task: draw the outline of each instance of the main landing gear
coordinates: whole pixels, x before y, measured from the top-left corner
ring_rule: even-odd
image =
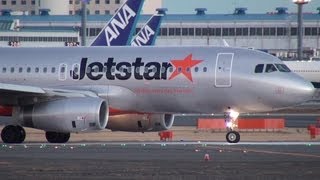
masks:
[[[239,132],[238,132],[234,130],[237,126],[237,118],[239,114],[238,112],[234,111],[229,107],[228,106],[228,110],[225,113],[225,122],[227,130],[226,138],[227,142],[232,143],[238,143],[240,140],[240,136]]]
[[[52,132],[46,132],[46,138],[48,142],[53,143],[64,143],[68,142],[68,141],[70,137],[70,133],[66,133]]]
[[[17,126],[13,125],[7,125],[9,126],[5,126],[1,132],[1,138],[4,143],[14,143],[18,144],[19,143],[23,143],[25,139],[26,135],[24,128],[18,125]],[[46,132],[46,138],[48,142],[53,143],[67,143],[70,137],[70,133],[49,132]]]
[[[9,125],[4,127],[1,133],[1,138],[4,143],[21,143],[25,140],[26,134],[24,128],[20,126]]]

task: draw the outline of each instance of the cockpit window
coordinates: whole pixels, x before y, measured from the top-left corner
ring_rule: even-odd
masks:
[[[255,68],[255,73],[262,73],[263,72],[264,64],[258,64]]]
[[[284,64],[275,64],[275,65],[280,72],[291,72],[291,70]]]
[[[266,67],[265,73],[266,71],[266,73],[270,73],[278,70],[276,68],[273,64],[267,64]]]

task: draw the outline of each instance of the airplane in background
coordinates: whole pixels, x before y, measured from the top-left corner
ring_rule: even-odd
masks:
[[[137,46],[154,45],[156,37],[160,28],[161,22],[165,14],[154,14],[140,30],[132,40],[132,34],[134,33],[136,25],[141,9],[137,5],[133,6],[134,3],[139,3],[143,4],[144,0],[127,0],[118,10],[115,14],[101,31],[98,35],[93,41],[90,46],[126,46],[128,45]],[[127,19],[126,22],[122,20]]]
[[[283,61],[292,71],[298,74],[307,80],[309,80],[313,84],[315,88],[320,88],[320,61]]]
[[[139,18],[141,9],[143,5],[144,1],[145,0],[127,0],[118,10],[115,14],[108,22],[106,25],[92,42],[89,46],[123,46],[130,45],[133,34],[135,32],[135,28]]]
[[[164,14],[154,14],[148,21],[141,29],[136,35],[131,42],[131,46],[151,46],[155,44],[155,41],[157,36],[159,32],[161,23],[164,16]]]
[[[172,126],[175,114],[194,114],[199,113],[208,114],[225,112],[230,106],[239,113],[262,112],[268,112],[302,103],[310,99],[315,92],[312,84],[289,70],[278,58],[265,53],[247,49],[227,47],[196,47],[89,47],[67,48],[1,48],[0,85],[1,96],[0,101],[2,108],[12,112],[12,124],[2,128],[1,137],[4,143],[22,143],[26,135],[24,127],[34,128],[46,131],[46,139],[52,143],[64,143],[68,141],[72,132],[93,132],[102,130],[106,128],[116,131],[124,131],[143,132],[167,130]],[[240,141],[240,134],[233,130],[228,132],[226,138],[228,142],[235,143]]]

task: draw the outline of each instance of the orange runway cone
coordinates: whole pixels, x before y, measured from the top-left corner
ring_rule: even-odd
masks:
[[[210,156],[207,152],[204,156],[204,160],[207,161],[209,161],[210,160]]]

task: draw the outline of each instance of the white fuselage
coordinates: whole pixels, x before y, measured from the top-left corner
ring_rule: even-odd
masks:
[[[112,108],[130,111],[158,113],[214,113],[223,112],[228,106],[235,107],[240,112],[255,112],[268,111],[301,103],[310,99],[313,93],[313,88],[310,82],[291,72],[282,72],[276,69],[272,72],[254,72],[258,65],[266,66],[283,64],[280,60],[266,53],[246,49],[226,47],[83,47],[70,48],[0,48],[0,83],[11,84],[43,88],[46,91],[63,94],[67,90],[88,94],[90,92],[107,100]],[[2,98],[3,104],[8,104],[15,102],[21,103],[25,102],[20,96],[6,97]]]
[[[320,83],[320,61],[283,61],[292,71],[292,72],[296,73],[304,78],[309,81],[312,82]]]

